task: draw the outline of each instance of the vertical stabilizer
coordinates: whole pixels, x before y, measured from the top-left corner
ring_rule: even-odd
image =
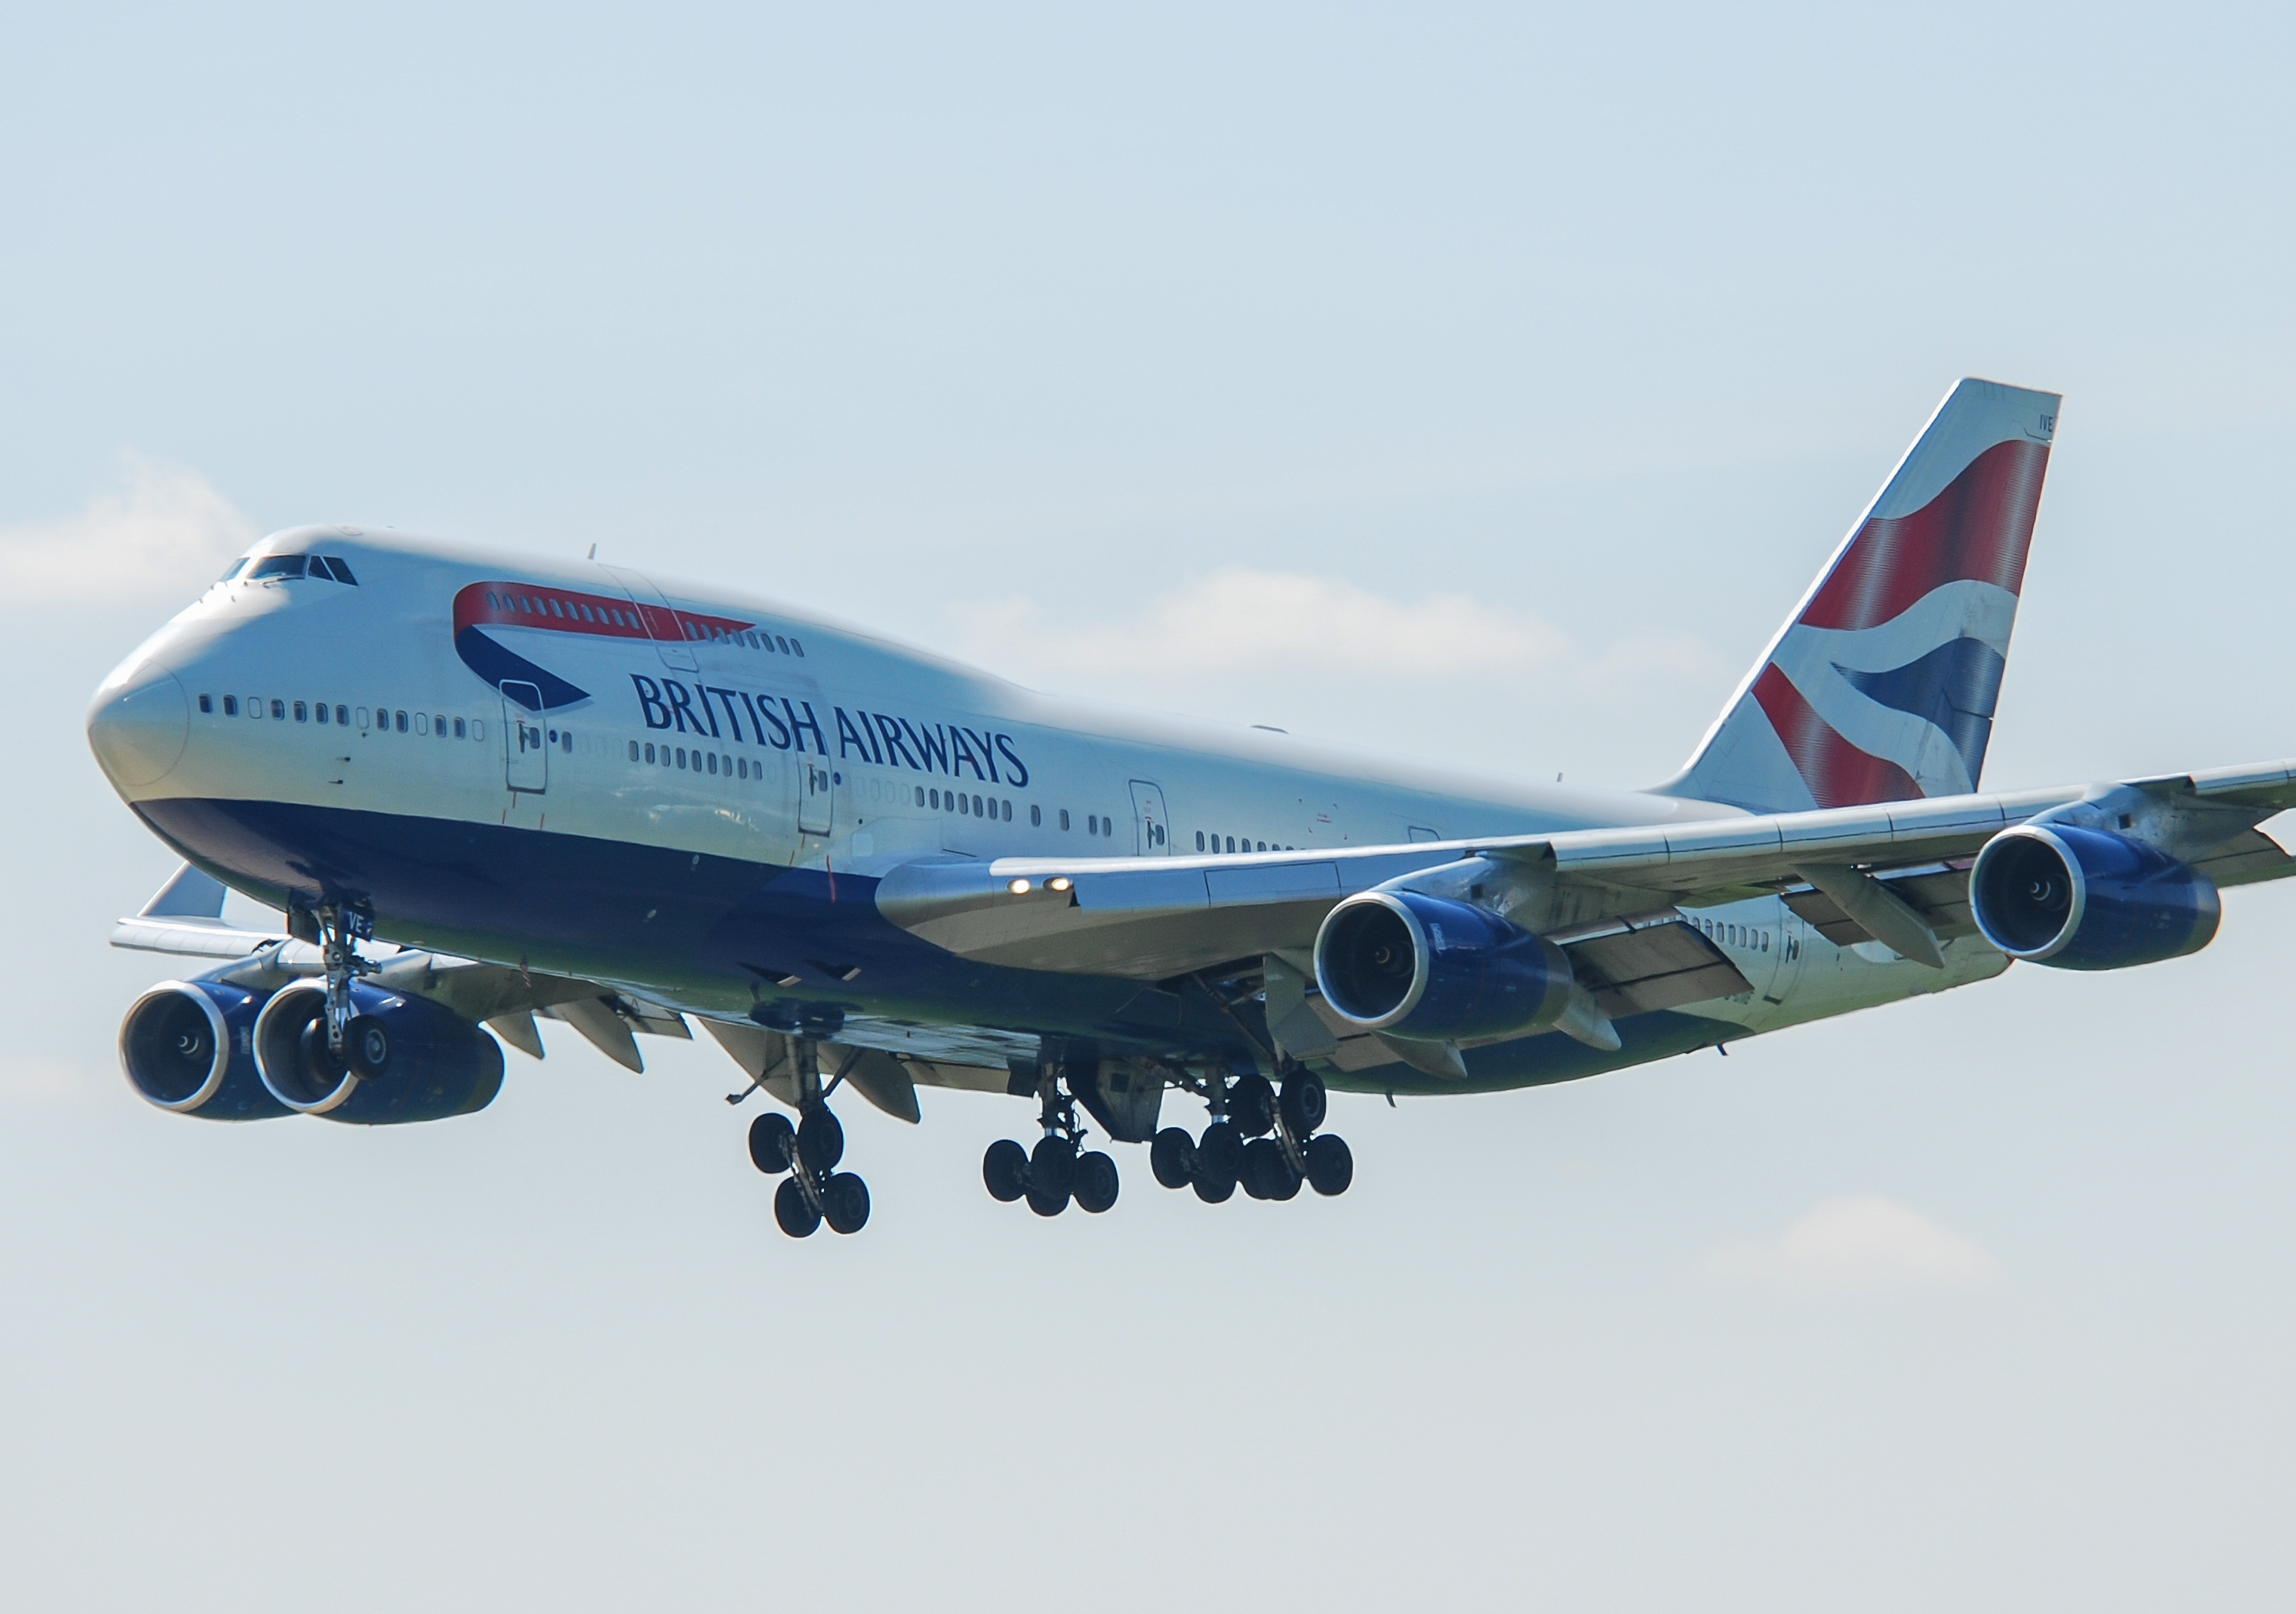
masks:
[[[1976,788],[1982,771],[2061,397],[1969,378],[1956,384],[1736,692],[1682,774],[1657,789],[1667,794],[1727,802],[1764,813],[1964,793]]]

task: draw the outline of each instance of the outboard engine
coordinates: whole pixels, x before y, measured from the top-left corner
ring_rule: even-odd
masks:
[[[436,1003],[357,981],[350,987],[354,1011],[340,1058],[328,1045],[324,984],[304,981],[280,990],[265,1007],[252,1031],[255,1059],[264,1086],[279,1102],[292,1111],[353,1124],[382,1125],[434,1120],[480,1110],[497,1095],[504,1063],[499,1045],[479,1028]]]
[[[250,1120],[283,1116],[291,1112],[264,1086],[250,1048],[250,1034],[268,995],[206,979],[163,982],[151,988],[130,1007],[120,1026],[119,1048],[123,1070],[139,1094],[160,1109],[210,1119]]]
[[[1365,1029],[1413,1039],[1447,1041],[1508,1036],[1554,1024],[1570,1003],[1573,974],[1560,947],[1472,905],[1402,890],[1359,893],[1333,907],[1320,930],[1314,950],[1315,974],[1325,1003],[1342,1018]]]
[[[2206,876],[2148,845],[2111,832],[2067,825],[2025,824],[2003,831],[1981,849],[1972,869],[1969,888],[1972,915],[1988,942],[2013,958],[2070,969],[2110,970],[2157,962],[2199,951],[2214,938],[2221,914],[2218,889]]]

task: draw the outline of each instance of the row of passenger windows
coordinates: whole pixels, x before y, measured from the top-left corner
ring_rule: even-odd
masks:
[[[406,709],[353,708],[347,705],[228,695],[220,696],[222,716],[279,721],[310,722],[382,733],[410,733],[483,741],[485,737],[485,722],[439,713],[409,712]],[[200,712],[211,715],[217,710],[217,697],[203,692],[197,699]]]
[[[1752,951],[1766,953],[1771,951],[1771,938],[1767,929],[1694,917],[1691,922],[1709,937],[1724,945],[1742,947]],[[1798,955],[1798,946],[1790,936],[1785,943],[1788,957]]]
[[[766,774],[762,762],[754,764],[748,758],[683,748],[632,741],[628,742],[628,760],[749,781],[762,781]]]
[[[594,605],[581,600],[545,594],[530,595],[489,591],[484,594],[490,609],[618,627],[643,634],[648,630],[635,612],[607,605]],[[679,617],[684,636],[692,641],[738,644],[767,652],[805,656],[801,641],[760,630],[734,631]]]
[[[1299,848],[1279,843],[1272,847],[1264,840],[1255,842],[1249,837],[1223,836],[1199,831],[1195,834],[1196,849],[1201,852],[1228,853],[1275,850],[1280,851],[1293,850]]]

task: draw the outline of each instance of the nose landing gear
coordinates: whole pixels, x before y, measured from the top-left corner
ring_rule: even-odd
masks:
[[[983,1158],[983,1181],[992,1197],[1005,1203],[1025,1199],[1037,1216],[1049,1217],[1061,1214],[1071,1201],[1089,1214],[1103,1214],[1116,1203],[1120,1185],[1116,1161],[1103,1151],[1081,1150],[1084,1130],[1077,1117],[1074,1096],[1062,1089],[1058,1068],[1047,1063],[1037,1078],[1042,1136],[1033,1149],[1026,1151],[1014,1140],[1001,1139],[991,1144]]]
[[[800,1116],[795,1126],[779,1110],[760,1115],[752,1122],[749,1135],[750,1156],[758,1170],[768,1175],[788,1174],[775,1191],[774,1204],[776,1224],[791,1238],[808,1238],[824,1223],[840,1235],[858,1232],[868,1221],[871,1202],[865,1183],[856,1174],[837,1170],[846,1146],[841,1125],[827,1106],[818,1071],[817,1044],[800,1038],[791,1049],[798,1077]]]

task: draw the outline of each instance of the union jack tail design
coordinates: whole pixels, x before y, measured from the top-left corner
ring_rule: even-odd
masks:
[[[1733,697],[1682,774],[1659,789],[1664,793],[1734,804],[1762,812],[1839,807],[1972,791],[1981,775],[2061,397],[1968,378],[1953,389]]]

